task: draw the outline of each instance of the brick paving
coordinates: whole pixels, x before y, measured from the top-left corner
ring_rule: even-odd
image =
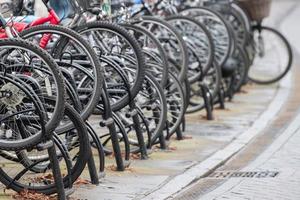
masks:
[[[124,200],[137,198],[145,194],[150,193],[152,189],[164,184],[165,181],[181,173],[196,163],[202,161],[218,150],[227,145],[239,135],[252,125],[269,104],[277,90],[277,86],[247,86],[244,93],[238,94],[233,102],[226,104],[227,110],[216,110],[216,120],[208,122],[203,117],[203,112],[188,116],[188,124],[186,134],[192,135],[192,139],[181,141],[172,141],[173,150],[157,152],[151,155],[150,159],[145,161],[134,160],[129,170],[122,173],[118,173],[108,170],[106,178],[102,179],[99,187],[88,185],[76,190],[76,194],[72,195],[74,199],[83,199],[96,200],[105,199]],[[274,156],[270,160],[273,165],[268,166],[262,165],[263,169],[267,169],[278,164],[278,170],[280,156],[285,158],[291,166],[281,171],[279,176],[275,179],[275,183],[268,183],[269,179],[257,180],[244,180],[248,181],[234,192],[232,196],[225,194],[216,198],[231,199],[240,198],[239,194],[241,190],[245,193],[242,199],[251,199],[252,186],[257,184],[259,189],[266,186],[264,190],[276,195],[282,195],[281,190],[272,190],[272,188],[280,187],[285,188],[294,188],[291,194],[298,193],[297,188],[293,186],[300,186],[298,181],[288,177],[294,177],[300,179],[299,174],[294,168],[297,164],[300,168],[300,163],[288,159],[289,152],[296,153],[291,149],[286,146],[296,146],[300,141],[300,132],[294,142],[290,141],[281,149],[286,151],[280,155],[276,153],[277,162]],[[267,195],[262,191],[258,191],[254,194],[260,196],[255,199],[267,199]],[[0,199],[7,199],[8,197],[0,192]],[[284,182],[285,179],[288,179],[294,183]],[[299,155],[292,158],[299,161]],[[108,160],[108,165],[112,165],[112,160]],[[280,185],[281,178],[282,180],[285,185]],[[279,199],[287,199],[286,195]],[[241,180],[235,179],[234,181],[242,182]],[[263,99],[258,97],[264,96]],[[254,181],[260,181],[259,183]]]
[[[299,48],[300,40],[299,36],[300,32],[299,26],[295,26],[295,20],[299,19],[300,15],[300,6],[299,1],[285,0],[287,1],[276,1],[273,5],[272,11],[273,15],[268,23],[280,30],[287,36],[294,48],[294,53],[295,57],[293,71],[293,88],[291,92],[291,96],[282,111],[262,134],[250,145],[242,152],[237,155],[218,170],[227,172],[230,171],[251,171],[276,170],[280,172],[277,178],[261,179],[242,179],[236,178],[228,179],[204,178],[178,194],[174,199],[179,200],[188,200],[203,199],[211,200],[215,199],[219,200],[226,199],[239,199],[262,200],[267,199],[276,200],[287,199],[296,200],[300,199],[299,193],[300,183],[300,179],[299,174],[300,164],[297,144],[299,144],[300,133],[295,131],[293,138],[279,149],[277,153],[270,154],[254,164],[249,164],[258,156],[267,149],[269,144],[279,135],[281,134],[293,119],[299,108],[299,93],[298,80],[300,67],[299,56],[300,49]],[[298,126],[300,126],[300,119],[298,119]],[[246,168],[242,167],[249,166]]]
[[[181,173],[192,166],[204,160],[215,152],[225,147],[240,134],[247,130],[265,110],[273,99],[278,90],[278,85],[266,86],[249,85],[243,89],[242,93],[236,95],[233,101],[226,104],[226,110],[215,109],[215,121],[208,121],[204,118],[205,113],[201,112],[188,116],[188,120],[187,129],[185,134],[192,137],[182,141],[172,140],[171,149],[166,151],[155,150],[150,156],[149,160],[132,160],[131,167],[124,172],[118,172],[112,171],[110,167],[113,163],[113,159],[107,157],[106,162],[107,166],[106,173],[106,177],[102,179],[99,186],[87,185],[81,185],[72,196],[72,199],[105,200],[115,200],[142,199],[145,194],[149,194],[153,189],[158,187],[170,179]],[[3,185],[0,184],[0,199],[11,199],[12,192],[8,190],[4,190]],[[83,178],[88,176],[88,174],[83,174]],[[264,94],[266,98],[257,98],[263,96]]]
[[[224,199],[245,200],[296,200],[300,199],[300,156],[300,125],[298,121],[297,124],[292,130],[288,130],[285,135],[283,135],[276,141],[259,157],[243,171],[278,171],[279,175],[274,178],[234,178],[230,179],[215,190],[199,198],[202,200],[220,200]],[[299,121],[300,117],[296,120]]]
[[[196,163],[204,160],[218,150],[223,148],[251,126],[265,109],[276,93],[276,86],[263,86],[251,86],[246,89],[246,93],[239,94],[232,103],[227,104],[227,110],[217,110],[215,120],[210,122],[203,120],[203,112],[188,116],[188,121],[187,134],[192,135],[193,140],[177,141],[173,141],[172,146],[177,150],[169,152],[155,152],[148,161],[141,161],[137,160],[132,163],[132,173],[114,173],[108,172],[107,177],[103,179],[100,187],[84,188],[79,189],[73,196],[77,198],[86,198],[90,200],[107,199],[121,200],[128,199],[143,199],[143,196],[151,193],[153,189],[165,185],[168,181],[192,166]],[[259,183],[255,183],[256,179],[247,180],[249,185],[232,192],[235,195],[223,196],[215,196],[219,199],[239,199],[239,191],[243,188],[244,195],[242,199],[273,199],[279,192],[271,190],[280,184],[280,179],[284,179],[290,175],[288,170],[282,170],[278,176],[272,180],[279,180],[268,186],[268,179],[261,179]],[[291,8],[291,4],[294,5],[297,1],[281,1],[274,7],[276,13],[280,12],[277,17],[278,21],[273,23],[279,26],[283,26],[280,21],[285,14],[284,8]],[[265,190],[275,195],[268,197],[268,193],[263,193],[263,191],[256,191],[254,187],[250,186],[250,183],[255,184],[262,184],[257,186],[262,189],[265,184],[266,186]],[[243,180],[238,179],[230,180],[239,183]],[[231,188],[222,188],[229,192]],[[251,197],[258,194],[257,198]],[[295,182],[296,187],[299,183]],[[209,196],[208,200],[212,200]],[[278,199],[284,199],[284,197]]]
[[[238,94],[233,101],[226,104],[226,110],[221,110],[217,109],[215,112],[215,121],[208,121],[204,119],[204,113],[201,112],[188,116],[188,121],[186,134],[193,137],[182,141],[171,140],[171,150],[167,151],[157,151],[150,155],[150,159],[146,160],[133,160],[129,170],[122,172],[112,172],[108,168],[106,177],[101,180],[101,184],[97,187],[93,186],[82,186],[76,190],[75,194],[71,196],[76,199],[101,200],[115,200],[142,199],[154,189],[159,188],[173,178],[196,164],[201,162],[220,149],[226,146],[239,135],[249,128],[265,110],[273,99],[277,92],[278,87],[276,85],[272,86],[264,86],[250,85],[245,88],[243,93]],[[257,98],[263,95],[265,95],[265,98]],[[112,161],[108,160],[109,166]]]

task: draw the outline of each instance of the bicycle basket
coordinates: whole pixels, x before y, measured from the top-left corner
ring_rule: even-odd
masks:
[[[269,16],[271,8],[271,4],[272,0],[238,0],[239,5],[241,5],[248,13],[251,20],[256,21],[261,21],[265,18]]]

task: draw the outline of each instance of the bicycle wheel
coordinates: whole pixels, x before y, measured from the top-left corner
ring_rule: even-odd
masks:
[[[242,47],[246,45],[248,40],[249,40],[250,36],[249,31],[248,33],[246,22],[245,22],[243,17],[240,12],[237,11],[238,7],[234,7],[231,3],[229,4],[224,4],[226,5],[220,4],[222,5],[216,4],[212,5],[211,8],[212,9],[220,13],[227,21],[233,29],[234,36],[238,45],[242,46]]]
[[[64,27],[51,25],[43,25],[39,26],[35,26],[27,29],[20,33],[21,37],[36,44],[40,44],[42,40],[40,39],[48,35],[51,39],[50,40],[45,47],[53,57],[58,61],[62,61],[77,64],[82,66],[91,73],[94,79],[88,79],[89,83],[85,85],[85,88],[79,86],[82,80],[86,79],[86,75],[78,73],[78,70],[70,69],[66,66],[60,64],[60,67],[64,67],[72,72],[76,82],[77,87],[80,91],[81,102],[83,107],[81,113],[81,117],[85,120],[91,115],[97,104],[99,102],[101,89],[103,84],[103,69],[100,64],[96,54],[90,46],[79,34],[75,32],[70,29]]]
[[[118,135],[119,144],[121,149],[121,153],[123,157],[123,160],[128,162],[130,159],[130,151],[131,151],[129,139],[126,130],[126,128],[123,123],[122,120],[117,113],[112,113],[112,117],[114,121],[115,129],[116,132],[114,133]],[[109,156],[114,156],[113,145],[111,141],[111,131],[105,126],[101,126],[100,129],[102,131],[97,131],[97,136],[101,139],[102,145],[103,145],[105,154]],[[98,127],[99,127],[97,123],[93,126]],[[102,109],[104,108],[100,108],[98,105],[98,109]],[[102,119],[100,116],[100,120]]]
[[[187,113],[191,113],[196,112],[203,109],[205,105],[205,103],[203,97],[201,85],[205,85],[208,89],[210,93],[212,100],[215,100],[217,96],[220,89],[220,86],[222,79],[221,69],[215,61],[213,65],[208,72],[204,77],[202,81],[198,81],[191,84],[190,85],[190,91],[189,89],[190,95],[190,99],[189,104],[187,109]]]
[[[167,104],[165,95],[163,90],[159,84],[156,80],[150,73],[146,74],[146,79],[143,85],[141,90],[137,96],[135,100],[136,104],[141,112],[141,116],[142,120],[145,119],[146,126],[142,127],[145,134],[144,138],[148,148],[150,148],[152,144],[151,142],[153,138],[158,138],[162,134],[164,129],[166,125],[167,113]],[[150,138],[148,135],[148,130],[150,134]]]
[[[146,119],[144,115],[138,106],[133,111],[137,113],[137,118],[133,120],[133,116],[127,116],[127,114],[131,112],[129,107],[126,107],[116,113],[116,114],[121,121],[124,127],[125,133],[127,134],[128,140],[130,147],[130,152],[133,153],[140,153],[140,146],[139,139],[141,139],[142,138],[145,145],[147,147],[151,148],[151,134],[147,124]]]
[[[167,56],[163,48],[158,39],[155,38],[153,34],[144,28],[136,25],[128,24],[121,24],[131,33],[131,35],[132,33],[139,43],[143,51],[144,56],[146,61],[146,70],[150,72],[155,77],[163,88],[166,84],[167,79],[168,75],[168,61]]]
[[[49,55],[45,51],[30,43],[17,39],[4,39],[0,40],[1,74],[9,75],[12,77],[18,77],[19,83],[24,84],[24,88],[28,87],[27,90],[32,90],[42,103],[48,98],[55,98],[55,105],[51,111],[46,115],[45,122],[45,131],[48,133],[54,130],[62,117],[62,112],[64,109],[65,91],[63,77],[57,65]],[[32,145],[28,137],[28,142],[20,143],[21,148],[24,145],[28,146]],[[40,133],[28,136],[31,138],[40,137]],[[16,103],[21,103],[25,98],[19,98]],[[49,73],[43,73],[44,69]],[[37,138],[34,142],[40,142]],[[17,88],[14,92],[20,91]],[[16,142],[15,147],[19,146]]]
[[[185,108],[187,109],[189,103],[190,97],[190,84],[188,79],[187,79],[183,82],[181,82],[181,87],[183,90],[184,95],[185,99],[184,104],[185,102]],[[179,69],[178,64],[171,60],[169,60],[169,73],[173,73],[178,74]],[[165,88],[164,89],[165,91]]]
[[[188,8],[181,11],[179,13],[185,16],[189,16],[204,24],[210,33],[212,37],[214,46],[215,48],[215,59],[217,62],[219,66],[223,66],[230,54],[232,53],[233,49],[233,45],[232,36],[230,32],[230,29],[227,23],[220,14],[213,10],[208,8],[200,7],[197,7],[193,8]]]
[[[238,47],[232,57],[236,60],[236,65],[237,63],[236,69],[233,75],[232,76],[232,80],[231,84],[232,84],[231,88],[233,89],[233,92],[236,92],[240,91],[241,88],[245,81],[246,81],[250,62],[247,55],[246,54],[245,50],[241,47]]]
[[[190,17],[179,15],[174,15],[165,19],[178,30],[176,31],[180,32],[186,43],[189,54],[188,64],[188,68],[187,77],[191,83],[197,80],[202,76],[204,76],[211,66],[214,59],[214,48],[211,36],[207,29],[199,22]]]
[[[145,28],[153,34],[160,42],[164,48],[165,51],[168,56],[168,60],[173,60],[174,62],[178,64],[179,70],[179,74],[178,72],[177,76],[181,83],[182,82],[187,78],[188,62],[188,53],[187,49],[186,44],[181,35],[175,28],[166,21],[152,16],[141,16],[143,17],[138,17],[137,23],[141,26],[145,27]]]
[[[33,148],[29,150],[23,150],[16,152],[7,152],[19,162],[13,163],[7,160],[7,165],[0,166],[0,181],[6,186],[18,192],[26,190],[50,195],[56,192],[56,187],[53,181],[53,177],[51,169],[51,164],[46,150],[38,150]],[[80,116],[70,105],[66,105],[64,116],[65,119],[72,121],[74,128],[67,131],[61,131],[59,127],[56,129],[53,141],[57,148],[57,156],[60,161],[60,166],[64,179],[65,188],[67,188],[76,181],[82,172],[90,155],[90,148],[88,136],[86,128]],[[66,171],[66,168],[71,168],[70,171]],[[33,173],[34,170],[40,173]],[[30,168],[36,168],[32,171]],[[50,104],[53,104],[51,100]]]
[[[41,101],[25,82],[19,80],[15,77],[9,76],[4,76],[0,75],[0,109],[1,117],[0,124],[1,122],[0,150],[16,150],[21,149],[32,146],[39,142],[41,142],[43,137],[46,137],[45,123],[47,118],[46,112]],[[40,126],[40,130],[31,129],[36,126]]]
[[[252,81],[259,84],[271,84],[276,82],[280,80],[288,73],[291,68],[293,59],[292,49],[289,43],[285,37],[281,33],[271,27],[264,27],[254,28],[253,38],[254,37],[253,45],[255,49],[255,57],[252,65],[249,70],[248,74],[248,78]]]
[[[133,77],[135,73],[135,71],[130,69],[126,67],[120,58],[115,56],[108,56],[100,58],[101,62],[105,68],[105,80],[107,88],[107,95],[110,102],[112,112],[116,112],[122,109],[127,106],[130,102],[123,101],[121,100],[125,98],[133,100],[133,94],[131,94],[131,89],[130,91],[131,86],[130,83],[131,77]],[[98,104],[101,105],[102,101]]]
[[[134,37],[130,34],[122,27],[116,24],[111,23],[102,21],[98,21],[85,24],[75,28],[75,29],[85,40],[89,41],[99,57],[104,56],[102,57],[118,58],[123,65],[126,73],[130,72],[130,80],[131,89],[130,87],[132,98],[133,98],[137,95],[145,76],[145,59],[142,53],[142,51],[138,43]],[[113,110],[118,110],[127,105],[130,99],[129,99],[128,95],[124,94],[125,95],[112,105]]]
[[[176,132],[183,120],[186,108],[185,95],[182,87],[181,84],[177,78],[178,77],[170,72],[169,71],[169,76],[168,83],[164,91],[165,93],[167,104],[167,124],[164,130],[164,134],[167,139],[168,139]],[[157,137],[153,137],[153,142],[157,141]]]

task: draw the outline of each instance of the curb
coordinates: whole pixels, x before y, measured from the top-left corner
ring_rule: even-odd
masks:
[[[295,134],[299,134],[300,126],[299,128],[300,114],[298,114],[289,125],[277,139],[261,154],[250,164],[242,169],[240,170],[243,171],[253,171],[257,169],[261,165],[264,163],[283,147]],[[236,179],[237,180],[233,180],[225,182],[221,187],[216,188],[213,192],[205,194],[205,195],[201,197],[201,200],[210,200],[220,196],[240,183],[240,180]]]
[[[266,111],[263,112],[250,128],[239,136],[224,148],[216,152],[211,156],[205,160],[191,167],[181,174],[174,177],[163,183],[158,187],[153,190],[147,195],[146,195],[141,199],[146,200],[158,200],[171,199],[194,182],[205,176],[217,168],[222,165],[233,156],[240,151],[256,137],[260,134],[263,130],[276,115],[281,109],[284,104],[288,98],[292,80],[291,73],[286,78],[281,81],[279,88],[273,100],[269,105]]]

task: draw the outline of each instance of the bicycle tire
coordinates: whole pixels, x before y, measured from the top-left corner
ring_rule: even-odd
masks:
[[[63,115],[62,112],[64,109],[65,93],[64,80],[62,75],[57,64],[55,62],[47,52],[34,45],[23,40],[17,39],[4,39],[0,40],[0,48],[6,47],[23,49],[25,51],[29,51],[33,53],[39,57],[42,61],[46,63],[48,68],[51,72],[53,76],[52,77],[54,80],[55,85],[56,83],[56,101],[53,112],[50,118],[45,126],[46,128],[46,132],[50,132],[54,130],[57,126],[62,118]],[[34,144],[29,140],[21,143],[7,146],[7,150],[11,149],[12,150],[16,149],[20,149],[32,146]],[[35,143],[41,142],[36,139],[35,138]]]
[[[278,31],[272,28],[264,26],[263,26],[259,28],[261,29],[261,31],[267,30],[274,34],[280,39],[282,43],[285,47],[287,52],[288,60],[287,65],[286,65],[284,70],[280,74],[273,78],[269,80],[260,80],[248,74],[248,78],[253,82],[259,84],[271,84],[277,82],[283,78],[290,70],[292,66],[293,60],[293,54],[291,46],[287,39]],[[258,31],[258,29],[254,27],[254,31]],[[249,70],[250,72],[251,70],[251,66]],[[255,65],[255,63],[252,64]]]
[[[222,67],[231,53],[232,53],[232,47],[233,43],[232,38],[230,31],[229,25],[228,24],[219,13],[209,8],[205,7],[193,7],[189,8],[186,8],[180,11],[180,15],[181,14],[185,16],[189,16],[192,17],[198,21],[202,22],[202,20],[205,20],[204,16],[207,15],[209,20],[213,20],[220,23],[221,27],[223,27],[223,32],[226,33],[226,48],[223,48],[224,50],[225,51],[220,53],[224,55],[218,55],[218,49],[222,49],[222,48],[218,42],[218,40],[220,40],[219,36],[214,33],[215,31],[215,27],[211,27],[203,21],[203,23],[211,34],[214,43],[215,49],[215,59],[218,63],[218,65]]]
[[[157,17],[151,16],[141,16],[140,18],[139,16],[136,23],[142,26],[144,26],[148,23],[151,24],[151,23],[157,26],[161,26],[168,30],[176,39],[176,41],[178,44],[180,51],[181,52],[179,52],[177,48],[177,53],[181,53],[180,54],[181,58],[181,60],[179,74],[177,74],[179,80],[182,82],[187,78],[187,72],[188,58],[188,54],[186,44],[181,35],[175,28],[166,21],[161,19]],[[164,42],[160,40],[163,44]],[[152,31],[150,30],[150,32],[154,32]],[[169,59],[173,59],[171,58],[169,57]],[[159,39],[161,38],[156,38]]]
[[[64,27],[51,25],[40,25],[38,26],[34,26],[26,29],[20,33],[20,37],[27,39],[34,36],[38,34],[48,33],[53,34],[58,34],[64,37],[59,45],[55,49],[51,49],[51,54],[55,57],[53,58],[59,59],[62,54],[63,49],[65,48],[70,39],[74,44],[74,40],[78,46],[84,51],[89,58],[89,62],[91,62],[90,66],[92,66],[92,73],[94,77],[93,89],[92,94],[90,99],[81,112],[81,117],[85,120],[91,115],[97,104],[99,102],[101,90],[104,82],[103,74],[104,74],[103,70],[94,51],[91,47],[79,34],[72,30]]]
[[[205,75],[211,66],[214,59],[214,46],[211,35],[204,25],[191,17],[179,15],[173,15],[171,16],[166,18],[166,20],[174,26],[181,21],[197,27],[192,30],[195,35],[195,33],[197,34],[201,33],[201,38],[193,35],[185,35],[186,33],[185,31],[181,32],[182,36],[186,42],[187,46],[187,48],[194,52],[198,48],[202,50],[200,54],[196,52],[195,55],[199,58],[200,62],[200,67],[203,68],[196,73],[192,71],[193,76],[191,77],[188,76],[189,82],[193,82],[197,80],[199,80],[200,77]],[[200,44],[199,45],[203,44],[202,46],[196,46],[192,44],[190,48],[188,39],[189,40],[193,40],[189,42],[194,42],[196,41],[194,40],[198,40]],[[202,55],[203,51],[208,54]],[[180,28],[181,28],[183,24],[179,24]],[[189,74],[189,67],[187,74]],[[208,45],[204,47],[204,44]],[[190,37],[193,36],[193,39]],[[177,29],[178,31],[179,33],[179,29]],[[206,48],[206,50],[203,49]]]
[[[131,87],[130,89],[131,91],[132,99],[129,99],[128,95],[125,96],[120,100],[113,105],[112,104],[112,109],[114,110],[118,110],[127,105],[129,101],[133,99],[138,93],[145,76],[145,60],[140,47],[138,43],[134,37],[130,34],[121,26],[113,23],[102,21],[94,21],[96,22],[92,22],[84,24],[74,28],[75,32],[76,31],[81,35],[89,31],[96,30],[105,30],[117,35],[121,37],[131,45],[131,47],[134,51],[136,62],[136,74],[134,82]]]
[[[70,184],[74,183],[81,174],[85,167],[87,160],[90,155],[88,155],[90,151],[88,148],[90,148],[88,136],[85,125],[80,116],[70,105],[66,104],[65,108],[66,108],[63,114],[67,116],[74,122],[74,127],[78,130],[78,136],[80,136],[80,150],[75,164],[72,168],[70,176],[71,176],[71,183],[68,181],[70,180],[68,176],[65,176],[63,179],[65,188],[69,188]],[[33,184],[26,185],[15,180],[9,175],[0,167],[0,181],[5,185],[17,192],[20,192],[26,190],[32,191],[49,195],[55,193],[57,189],[54,183],[48,185],[40,186],[32,186]],[[60,132],[59,127],[57,130],[59,134]]]
[[[158,52],[158,56],[160,57],[160,62],[161,60],[160,66],[159,66],[155,68],[159,68],[161,77],[159,79],[161,85],[163,88],[166,84],[167,79],[168,75],[168,62],[166,54],[163,48],[158,39],[155,38],[153,34],[144,28],[142,27],[131,24],[120,24],[128,30],[130,31],[131,30],[135,31],[140,34],[142,34],[149,38],[148,40],[150,39],[152,43],[150,44],[154,44]],[[149,65],[146,61],[146,66],[152,67],[150,66]],[[151,72],[151,70],[147,68],[146,70]],[[151,73],[155,76],[157,75],[155,73]],[[146,54],[146,49],[144,52],[144,54]],[[144,56],[146,59],[146,55]],[[152,48],[154,48],[153,45]]]

